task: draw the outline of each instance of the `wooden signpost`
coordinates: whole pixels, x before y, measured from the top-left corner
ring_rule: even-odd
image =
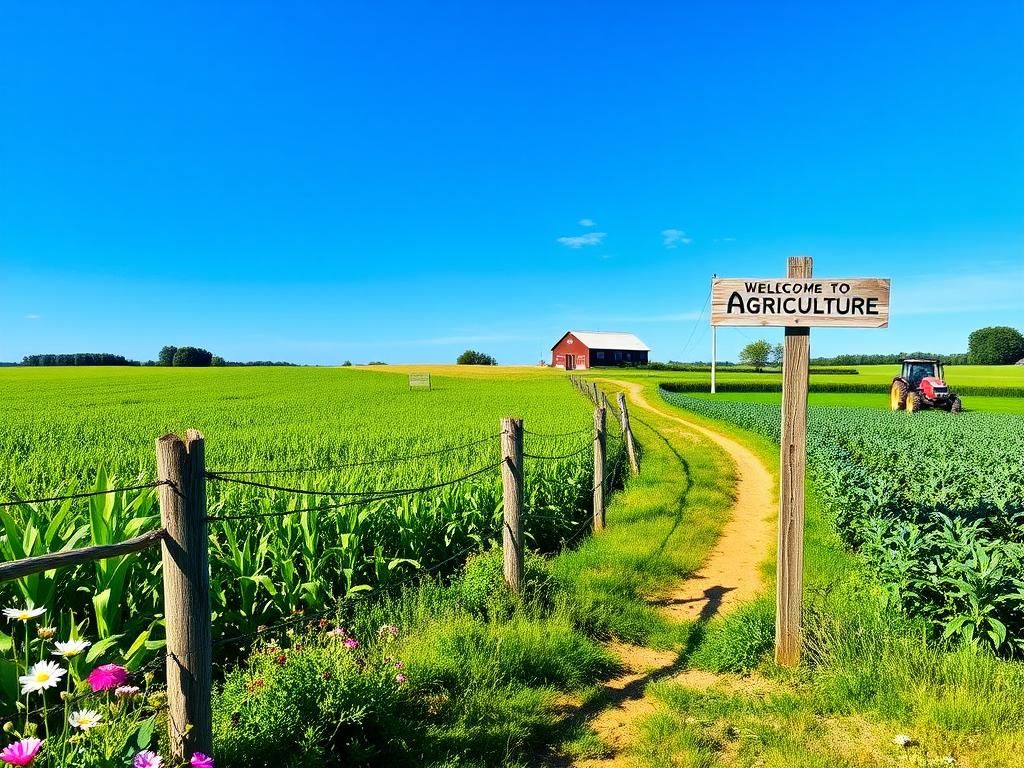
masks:
[[[795,666],[800,660],[801,630],[806,447],[806,427],[810,328],[814,326],[851,327],[884,327],[888,326],[890,283],[888,279],[867,278],[847,279],[813,279],[811,257],[789,257],[787,278],[774,280],[717,278],[712,281],[712,326],[780,326],[785,328],[780,449],[780,498],[777,569],[776,662],[784,666]]]

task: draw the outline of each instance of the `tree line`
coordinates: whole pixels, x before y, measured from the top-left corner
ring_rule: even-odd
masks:
[[[157,359],[144,362],[129,359],[123,356],[109,353],[78,353],[26,355],[19,365],[32,367],[45,366],[154,366],[177,367],[230,367],[253,366],[290,366],[296,364],[282,361],[259,361],[237,362],[228,361],[203,348],[188,346],[179,347],[167,345],[160,349]]]
[[[816,366],[846,366],[900,364],[904,358],[937,358],[950,365],[1008,365],[1024,361],[1024,334],[1012,327],[996,326],[977,329],[971,333],[968,340],[968,351],[963,353],[941,354],[930,352],[905,352],[881,354],[843,354],[830,357],[815,357],[810,359],[810,364]],[[739,358],[741,363],[758,369],[781,366],[782,357],[782,344],[772,345],[766,340],[757,340],[748,344],[741,350]]]

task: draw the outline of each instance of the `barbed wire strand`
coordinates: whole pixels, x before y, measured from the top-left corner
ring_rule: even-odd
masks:
[[[207,473],[226,476],[264,475],[329,471],[377,465],[386,465],[435,456],[467,449],[500,438],[500,433],[455,446],[448,446],[427,452],[347,463],[322,465],[313,467],[297,467],[281,469],[241,470],[216,470]]]
[[[255,481],[223,476],[217,473],[206,472],[206,478],[211,480],[242,485],[287,493],[312,496],[377,497],[385,498],[398,495],[409,495],[458,483],[500,466],[502,462],[498,461],[462,477],[440,483],[413,488],[372,490],[368,491],[318,491],[263,483]]]
[[[20,500],[13,500],[0,502],[0,507],[8,507],[26,504],[34,504],[55,502],[99,496],[137,490],[149,489],[171,484],[167,479],[144,484],[89,492],[84,492],[59,496]]]

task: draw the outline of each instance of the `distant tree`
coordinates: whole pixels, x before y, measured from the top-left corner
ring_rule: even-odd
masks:
[[[342,363],[342,367],[350,367],[352,366],[352,362],[350,360],[346,360]]]
[[[784,354],[784,346],[782,343],[773,344],[769,357],[769,365],[772,367],[781,367],[783,362]]]
[[[178,367],[210,367],[213,357],[212,353],[202,348],[190,347],[180,347],[176,349],[173,358],[173,366]]]
[[[460,365],[496,365],[496,359],[492,356],[474,350],[466,349],[457,359],[456,363]]]
[[[741,364],[750,366],[759,371],[766,367],[769,363],[770,358],[772,354],[772,345],[767,341],[762,339],[747,344],[741,351],[739,357]]]
[[[970,334],[968,344],[968,356],[971,364],[982,365],[998,365],[1013,364],[1024,357],[1024,335],[1014,328],[1002,326],[995,326],[976,330]]]
[[[227,365],[226,361],[223,357],[214,355],[211,361],[211,366],[216,367],[223,367]]]
[[[164,366],[172,366],[174,363],[174,359],[177,349],[175,346],[168,345],[161,348],[158,355],[158,364]]]

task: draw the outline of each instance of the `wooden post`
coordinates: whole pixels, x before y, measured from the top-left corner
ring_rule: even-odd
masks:
[[[520,594],[524,555],[521,522],[521,516],[523,497],[523,420],[515,418],[502,418],[501,423],[501,440],[503,495],[503,537],[504,573],[505,581],[514,594]]]
[[[620,411],[621,429],[626,448],[632,474],[636,476],[639,472],[638,461],[634,439],[631,428],[627,403],[624,394],[620,392],[616,395]]]
[[[600,407],[601,404],[600,399],[600,394],[597,383],[591,383],[591,398],[593,402],[596,407]]]
[[[777,574],[776,663],[783,666],[796,666],[800,661],[805,498],[806,430],[809,353],[809,327],[785,327],[783,369],[783,386],[780,445],[780,502],[778,538]],[[788,278],[811,278],[813,265],[811,257],[789,257]]]
[[[156,440],[158,479],[168,483],[160,486],[159,497],[162,520],[166,532],[162,546],[162,561],[166,631],[166,667],[170,747],[175,762],[188,762],[195,751],[212,754],[212,725],[211,702],[212,655],[205,469],[203,436],[197,430],[188,430],[184,440],[172,433]]]
[[[606,410],[602,407],[596,407],[594,413],[594,470],[593,477],[594,481],[593,490],[593,524],[594,530],[603,530],[605,526],[605,460],[606,438]]]
[[[716,381],[717,365],[717,326],[712,324],[711,329],[711,378],[710,393],[715,395],[717,385]],[[717,275],[713,274],[712,279],[712,286]]]

